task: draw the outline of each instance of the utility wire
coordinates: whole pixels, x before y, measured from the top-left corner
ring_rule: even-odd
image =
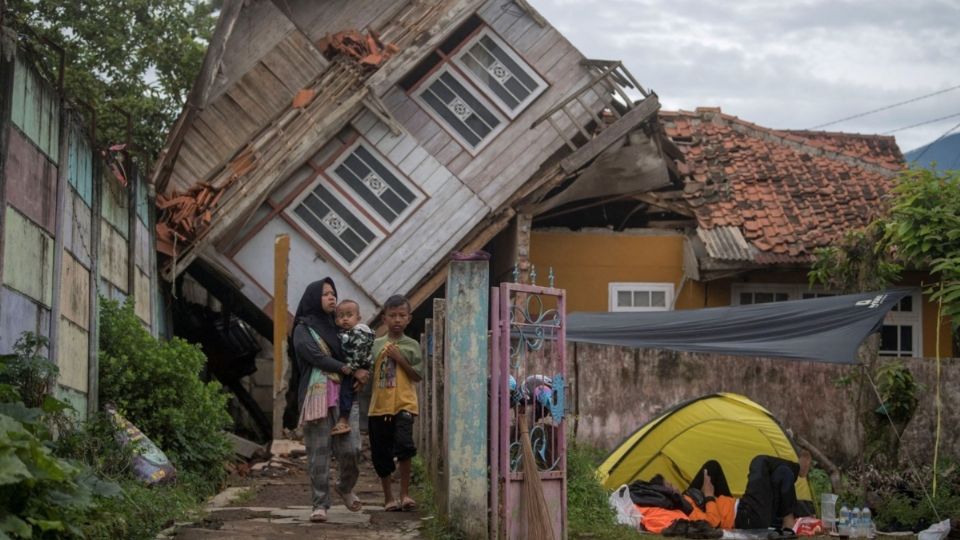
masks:
[[[924,147],[922,151],[913,159],[919,163],[920,158],[931,148],[938,142],[960,127],[960,122],[949,129],[940,136],[935,140]]]
[[[836,124],[894,108],[955,90],[960,89],[960,85],[956,85],[948,88],[893,104],[876,109],[860,113],[846,117],[830,122],[818,125],[807,129],[814,130]]]
[[[952,114],[933,119],[918,123],[884,132],[881,134],[888,135],[897,132],[925,125],[960,116],[960,112]]]

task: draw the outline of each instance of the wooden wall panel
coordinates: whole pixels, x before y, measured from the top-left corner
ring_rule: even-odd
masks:
[[[135,263],[140,269],[145,271],[149,275],[152,273],[151,268],[151,239],[152,233],[143,222],[138,219],[136,222],[136,233],[135,237],[136,241],[135,250]]]
[[[152,300],[150,290],[150,277],[137,268],[135,275],[135,312],[140,319],[148,325],[152,323]]]
[[[92,246],[92,233],[91,229],[92,215],[92,209],[86,205],[81,197],[71,188],[64,206],[64,218],[66,222],[63,232],[62,245],[87,268],[91,268]]]
[[[10,129],[9,134],[8,153],[5,165],[6,193],[7,201],[36,223],[52,234],[55,226],[57,167],[21,133],[15,129]]]
[[[11,108],[11,119],[36,146],[40,148],[53,163],[58,162],[59,148],[59,101],[53,88],[42,79],[35,70],[31,67],[18,55],[15,60],[14,81]]]
[[[8,206],[5,212],[3,278],[5,284],[48,307],[52,304],[54,249],[53,238],[19,212]]]
[[[101,224],[99,259],[99,268],[102,278],[117,287],[119,291],[126,293],[128,284],[128,265],[127,240],[114,228],[104,220]]]
[[[75,124],[71,123],[69,134],[68,159],[68,182],[76,191],[87,205],[92,205],[93,189],[93,151],[86,135],[80,127]]]
[[[49,337],[50,323],[50,311],[44,308],[28,297],[4,286],[0,288],[0,329],[0,354],[12,353],[14,345],[24,331],[28,331]]]
[[[88,270],[75,258],[68,253],[64,253],[63,260],[61,286],[59,291],[61,312],[63,317],[71,321],[79,327],[85,330],[89,330],[90,306],[90,275]]]
[[[82,392],[86,392],[88,388],[88,355],[89,335],[87,331],[62,317],[58,331],[57,363],[59,370],[59,383]]]
[[[123,238],[127,238],[129,233],[129,218],[128,214],[129,200],[129,194],[127,188],[122,187],[117,180],[108,174],[104,174],[101,186],[101,194],[102,198],[101,215],[107,223],[113,226],[116,230]]]

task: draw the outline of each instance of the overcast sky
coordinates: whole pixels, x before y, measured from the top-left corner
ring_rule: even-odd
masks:
[[[767,127],[804,129],[960,84],[960,0],[875,0],[853,1],[809,0],[530,0],[533,5],[589,58],[621,59],[641,84],[656,91],[665,109],[693,109],[698,106],[720,106],[723,111]],[[960,122],[960,88],[949,92],[876,114],[822,128],[826,130],[868,133],[881,133],[944,116],[958,115],[945,120],[894,133],[903,152],[927,144]]]

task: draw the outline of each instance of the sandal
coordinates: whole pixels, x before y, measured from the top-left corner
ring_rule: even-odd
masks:
[[[341,497],[345,506],[349,511],[354,512],[358,512],[362,510],[362,503],[358,497],[351,491],[347,493],[342,493],[338,490],[335,490],[337,494]]]
[[[416,501],[409,497],[404,497],[402,503],[401,507],[402,511],[414,511],[417,509],[417,505]]]
[[[774,531],[771,531],[767,536],[768,540],[790,540],[798,538],[796,534],[789,526],[784,528],[778,528]]]
[[[318,523],[322,523],[327,521],[327,512],[325,508],[317,508],[312,511],[309,520],[312,522]]]
[[[330,433],[332,436],[336,436],[346,434],[351,432],[351,427],[347,424],[340,424],[338,423],[332,428]]]
[[[400,501],[394,500],[384,506],[384,512],[396,512],[401,511]]]

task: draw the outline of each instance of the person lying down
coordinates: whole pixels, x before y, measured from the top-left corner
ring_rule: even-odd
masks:
[[[807,474],[810,464],[809,453],[802,453],[799,464],[772,456],[759,455],[751,461],[744,495],[738,499],[733,497],[720,464],[715,459],[705,463],[683,493],[658,474],[648,482],[636,482],[630,485],[631,498],[643,516],[642,526],[645,530],[667,536],[681,536],[689,538],[720,538],[723,529],[775,529],[767,535],[770,540],[784,540],[797,538],[794,528],[797,517],[797,499],[794,485],[798,478]]]

